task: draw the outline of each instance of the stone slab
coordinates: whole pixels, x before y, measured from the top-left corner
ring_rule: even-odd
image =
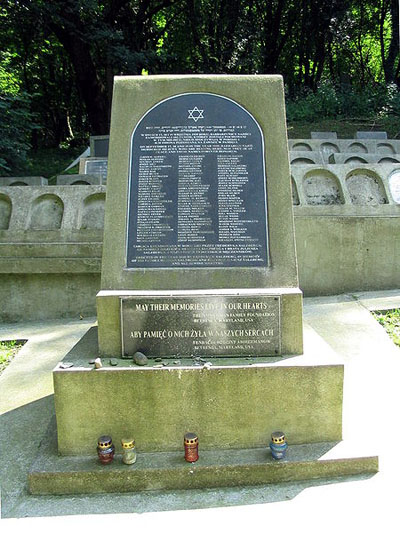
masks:
[[[287,143],[284,114],[284,98],[282,78],[278,76],[169,75],[165,76],[147,76],[117,77],[115,82],[111,123],[108,183],[106,206],[102,276],[102,290],[207,289],[257,287],[297,287],[297,268],[295,255]],[[126,248],[127,236],[127,223],[128,187],[132,133],[146,114],[161,102],[192,93],[199,94],[206,93],[234,102],[252,116],[259,126],[264,138],[264,158],[266,177],[270,261],[267,268],[260,267],[170,268],[127,268]]]
[[[257,350],[257,343],[252,342],[258,338],[251,339],[251,345],[235,342],[231,352],[226,345],[221,345],[221,349],[216,351],[215,356],[224,355],[237,355],[240,350],[239,344],[242,344],[242,354],[256,355],[275,354],[277,349],[278,353],[291,354],[301,354],[303,349],[302,334],[302,295],[299,289],[278,288],[280,289],[234,289],[183,291],[100,291],[97,296],[97,311],[99,323],[99,346],[100,354],[115,357],[123,354],[121,330],[122,326],[121,317],[121,299],[125,298],[158,299],[165,302],[173,302],[175,297],[200,302],[201,297],[213,302],[215,306],[220,307],[228,300],[242,301],[251,304],[253,298],[278,298],[280,303],[279,308],[279,316],[274,321],[278,323],[272,336],[276,339],[274,343],[265,343],[263,351]],[[270,329],[268,317],[244,317],[236,315],[235,320],[240,320],[244,330],[245,320],[253,320],[247,324],[259,323],[260,334],[256,333],[256,337],[267,339],[265,330]],[[150,355],[173,355],[173,348],[168,349],[159,341],[156,351],[152,351],[154,347],[147,346]],[[188,355],[190,351],[189,346],[177,343],[175,354]],[[158,321],[156,317],[152,324],[147,321],[152,331],[160,330],[157,326]],[[183,331],[177,322],[173,329]],[[142,314],[139,323],[143,323],[146,314]],[[214,315],[214,322],[223,319]],[[209,354],[210,350],[197,351]],[[270,349],[264,351],[268,344]],[[224,319],[228,320],[226,315]]]
[[[104,157],[102,158],[95,158],[89,157],[91,158],[81,158],[79,164],[79,174],[83,174],[96,175],[102,178],[104,183],[107,179],[108,165],[108,159]]]
[[[274,295],[252,295],[251,296],[223,295],[219,297],[206,295],[163,297],[135,296],[121,298],[122,357],[132,357],[137,350],[146,354],[162,356],[178,356],[204,355],[211,356],[276,355],[281,354],[281,297]]]
[[[336,443],[319,443],[289,446],[285,459],[278,461],[274,460],[268,447],[248,449],[202,451],[200,443],[199,460],[195,463],[187,463],[184,459],[183,452],[139,453],[135,465],[124,465],[118,454],[110,465],[100,465],[94,447],[92,455],[81,457],[61,457],[57,456],[53,434],[41,448],[40,454],[32,466],[28,476],[29,493],[37,495],[52,494],[114,493],[166,490],[199,489],[225,487],[253,486],[266,484],[364,474],[372,474],[378,472],[378,460],[377,456],[363,457],[343,457],[336,459],[325,459],[324,455],[333,449]]]
[[[82,230],[87,231],[97,231],[97,236],[101,238],[103,226],[105,191],[105,185],[81,185],[80,187],[60,186],[14,186],[0,187],[0,214],[5,205],[8,205],[8,212],[0,230],[0,240],[39,242],[50,240],[58,242],[67,240],[80,241],[79,234]],[[2,234],[1,229],[5,229],[8,233]],[[88,234],[85,240],[90,240],[90,234]],[[51,233],[53,238],[48,238]]]
[[[255,118],[238,103],[224,96],[201,92],[174,95],[160,102],[150,109],[140,120],[133,131],[130,150],[129,199],[127,218],[126,269],[149,268],[180,268],[267,267],[269,258],[268,242],[266,177],[264,155],[264,136]]]
[[[73,317],[79,319],[80,316],[87,317],[95,316],[96,311],[94,297],[100,284],[100,275],[95,273],[100,269],[100,259],[95,270],[91,272],[81,273],[67,271],[69,265],[55,273],[49,269],[42,274],[32,273],[9,273],[0,275],[0,299],[8,305],[1,305],[0,318],[1,323],[25,322],[41,320],[51,320],[55,318]],[[61,258],[56,266],[61,269]],[[30,267],[36,267],[31,262]]]
[[[91,454],[99,434],[112,434],[118,451],[120,439],[128,433],[134,435],[140,451],[175,451],[181,449],[183,434],[188,431],[198,432],[204,449],[224,449],[258,447],[263,445],[271,432],[279,428],[284,429],[291,444],[341,440],[343,366],[340,360],[326,345],[317,343],[315,353],[308,349],[305,355],[296,357],[285,356],[260,358],[217,358],[210,361],[192,358],[156,361],[151,359],[146,367],[135,366],[130,359],[117,359],[103,358],[103,367],[97,370],[88,362],[98,355],[96,331],[93,327],[63,360],[75,365],[66,369],[57,366],[53,373],[58,434],[58,450],[63,455]]]
[[[354,163],[352,164],[329,164],[320,166],[304,165],[295,165],[291,168],[292,186],[297,194],[299,205],[294,206],[294,215],[298,215],[299,211],[312,216],[330,216],[334,215],[362,217],[376,216],[389,217],[399,215],[398,193],[399,187],[400,163],[388,163],[374,164]],[[295,236],[298,240],[298,232]],[[335,154],[340,156],[344,154]]]
[[[360,139],[387,139],[387,133],[384,131],[357,131],[355,137],[355,138]]]
[[[310,216],[306,209],[300,209],[296,221],[297,250],[299,265],[300,286],[308,296],[339,294],[353,291],[390,289],[400,286],[400,271],[398,267],[400,259],[399,215],[382,217],[372,214],[368,216]]]
[[[109,135],[103,135],[99,136],[90,136],[90,157],[103,157],[107,158],[109,149]]]

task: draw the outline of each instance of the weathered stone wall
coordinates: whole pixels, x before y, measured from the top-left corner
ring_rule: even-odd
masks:
[[[100,274],[105,192],[105,186],[82,186],[12,186],[0,187],[0,297],[1,303],[0,320],[7,321],[34,320],[57,317],[81,316],[95,315],[95,296],[100,283]]]
[[[353,215],[358,214],[367,216],[376,213],[376,209],[370,213],[365,209],[369,206],[389,205],[394,207],[389,211],[395,214],[400,212],[400,164],[355,164],[311,165],[295,165],[291,167],[292,185],[292,196],[294,206],[324,206],[331,205],[342,206],[341,212],[337,210],[336,214],[343,214]],[[362,212],[355,210],[355,206],[363,206]]]
[[[57,317],[96,315],[95,296],[100,287],[100,275],[105,192],[105,185],[39,186],[0,186],[0,320],[7,321],[34,320]],[[306,295],[323,295],[354,291],[400,288],[400,185],[400,164],[352,165],[292,165],[292,187],[300,286]],[[324,141],[309,140],[310,144]]]

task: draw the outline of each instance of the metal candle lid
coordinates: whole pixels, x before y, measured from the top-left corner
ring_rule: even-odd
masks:
[[[111,436],[105,435],[101,436],[100,436],[98,440],[98,447],[102,449],[105,449],[111,446],[112,444],[112,440]]]
[[[280,431],[276,431],[271,434],[271,439],[273,443],[278,444],[283,444],[285,441],[285,436],[284,432]]]
[[[125,439],[121,439],[121,442],[122,448],[126,449],[130,449],[135,447],[135,442],[133,438],[127,438]]]
[[[198,436],[194,433],[189,432],[184,435],[184,443],[189,445],[191,444],[193,445],[198,443]]]

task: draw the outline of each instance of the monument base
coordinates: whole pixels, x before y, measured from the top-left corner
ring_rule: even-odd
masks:
[[[111,434],[118,454],[121,439],[131,437],[136,440],[138,452],[182,451],[184,433],[190,431],[198,434],[202,450],[255,448],[265,446],[269,441],[271,433],[276,430],[284,431],[290,445],[307,443],[340,441],[342,437],[342,410],[343,366],[337,355],[318,337],[301,356],[226,358],[212,358],[209,362],[190,359],[169,359],[158,362],[151,359],[146,367],[135,366],[131,360],[102,358],[103,367],[97,370],[88,362],[98,356],[97,328],[92,328],[53,371],[58,435],[58,450],[61,455],[93,455],[98,437],[104,434]],[[68,368],[61,368],[68,362],[74,365]],[[306,335],[316,334],[306,329]]]
[[[302,481],[306,480],[376,473],[378,469],[378,460],[376,456],[366,457],[354,457],[345,454],[341,446],[339,459],[335,450],[335,443],[322,443],[289,446],[285,460],[273,460],[267,446],[253,449],[200,451],[199,460],[195,463],[187,463],[182,452],[139,453],[136,464],[130,465],[123,464],[120,456],[116,456],[110,465],[101,465],[94,451],[90,456],[74,457],[57,457],[54,421],[53,420],[46,446],[42,446],[40,455],[33,465],[28,477],[29,493],[38,495],[51,494],[68,494],[126,492],[133,492],[155,490],[174,490],[263,485],[273,483]]]

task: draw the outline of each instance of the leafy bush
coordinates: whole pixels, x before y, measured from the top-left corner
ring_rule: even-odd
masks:
[[[387,87],[383,85],[366,86],[361,91],[349,86],[336,87],[330,82],[323,82],[315,92],[308,91],[300,93],[297,97],[287,100],[286,108],[288,121],[306,121],[310,122],[324,118],[335,118],[339,116],[345,118],[355,118],[362,117],[366,118],[379,116],[400,115],[400,93],[396,85],[392,84]]]
[[[315,93],[310,90],[303,90],[298,96],[293,99],[288,99],[286,106],[287,117],[288,121],[312,121],[318,119],[338,116],[340,112],[340,104],[337,93],[334,87],[331,83],[323,83]]]
[[[29,105],[29,97],[22,93],[15,95],[0,93],[0,173],[4,175],[10,175],[22,168],[26,161],[27,156],[27,152],[30,148],[29,138],[33,130],[37,128],[34,122],[35,116],[30,112]]]

